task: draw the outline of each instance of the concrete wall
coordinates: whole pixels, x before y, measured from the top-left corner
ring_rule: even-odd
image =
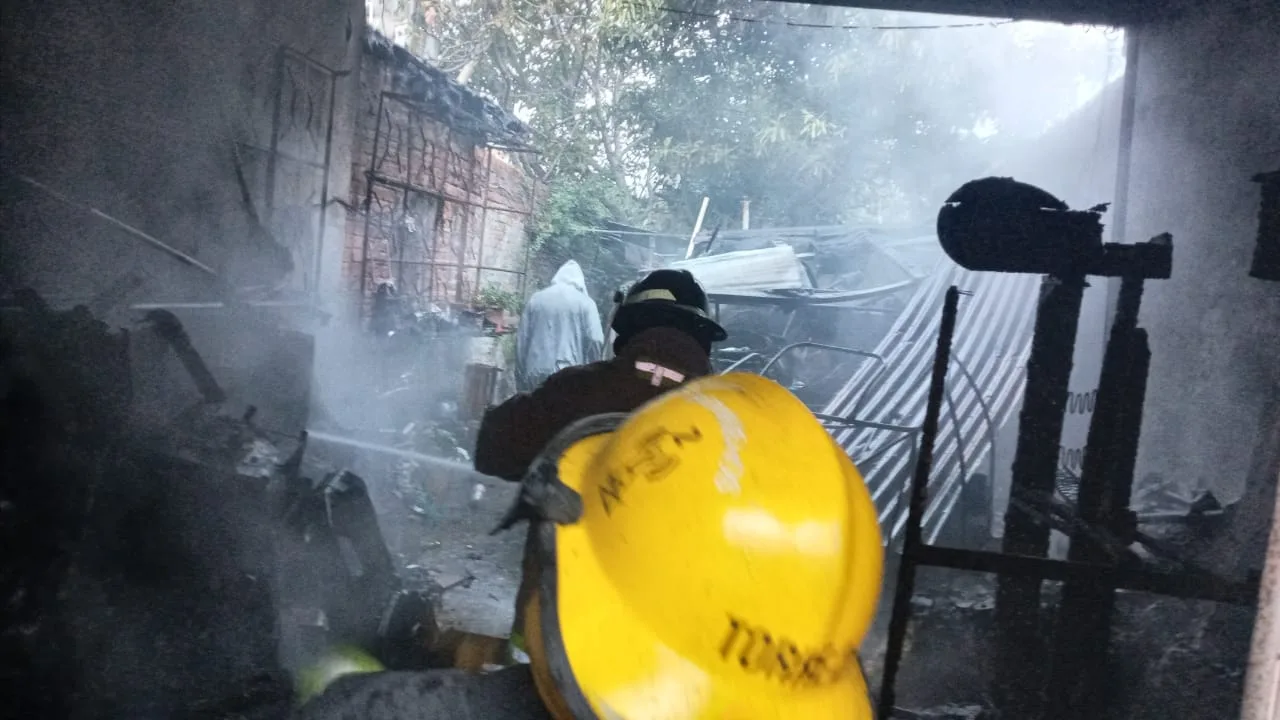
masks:
[[[1137,477],[1154,472],[1189,489],[1208,488],[1228,500],[1238,499],[1252,476],[1275,477],[1274,446],[1261,457],[1255,451],[1268,435],[1280,386],[1280,285],[1250,278],[1247,274],[1257,229],[1259,190],[1249,179],[1257,172],[1280,169],[1280,45],[1280,9],[1265,0],[1255,0],[1198,9],[1185,21],[1146,27],[1139,31],[1138,83],[1127,237],[1134,242],[1166,230],[1174,234],[1174,278],[1147,283],[1142,323],[1149,329],[1153,356]]]
[[[380,282],[393,281],[401,295],[414,298],[418,303],[469,303],[477,292],[489,284],[516,291],[524,266],[525,224],[532,205],[531,184],[513,159],[501,151],[490,151],[477,143],[475,138],[451,128],[431,114],[431,107],[412,107],[383,93],[410,94],[413,75],[376,55],[365,53],[356,123],[355,147],[351,159],[351,207],[347,220],[343,263],[344,291],[357,302],[362,288],[367,300]],[[369,193],[369,172],[377,176]]]
[[[341,209],[328,208],[329,242],[316,260],[323,174],[307,162],[323,163],[331,87],[324,73],[293,56],[281,71],[281,50],[286,46],[332,69],[351,69],[358,60],[364,20],[363,4],[352,0],[239,0],[217,3],[106,0],[89,4],[57,0],[51,3],[20,2],[6,7],[3,37],[2,163],[6,171],[27,175],[142,230],[210,266],[231,286],[276,285],[297,293],[334,286],[339,274]],[[28,284],[64,302],[82,301],[131,272],[143,281],[132,300],[209,298],[216,292],[208,278],[103,221],[5,178],[0,290]],[[352,74],[337,84],[329,196],[346,197]],[[252,200],[273,238],[256,231],[235,173],[237,152]],[[267,158],[276,119],[280,150],[296,160],[277,158],[274,184],[268,193]]]

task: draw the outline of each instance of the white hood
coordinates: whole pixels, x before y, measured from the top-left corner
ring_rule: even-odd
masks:
[[[562,284],[566,284],[572,286],[582,293],[586,294],[585,276],[579,264],[574,260],[568,260],[556,272],[551,281],[551,285]]]

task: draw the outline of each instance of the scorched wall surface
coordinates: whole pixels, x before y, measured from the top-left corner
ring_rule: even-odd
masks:
[[[207,278],[104,221],[56,201],[14,180],[10,173],[26,175],[129,224],[212,267],[227,284],[237,287],[269,285],[303,293],[338,279],[341,210],[329,208],[330,241],[317,257],[324,149],[332,103],[329,197],[346,196],[352,74],[338,80],[334,93],[328,76],[301,57],[335,70],[351,69],[358,58],[364,20],[363,4],[349,0],[238,0],[223,3],[81,2],[55,1],[6,5],[3,33],[3,89],[4,243],[0,256],[5,287],[31,285],[54,301],[81,302],[130,273],[142,282],[133,300],[207,299],[216,293]],[[237,156],[251,199],[273,239],[264,241],[247,210],[236,170]],[[276,161],[269,161],[274,124],[276,128]],[[296,51],[287,61],[281,59],[285,47]]]

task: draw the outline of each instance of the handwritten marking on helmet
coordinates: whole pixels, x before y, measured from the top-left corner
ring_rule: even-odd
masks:
[[[711,412],[720,426],[724,447],[715,479],[716,488],[724,493],[740,493],[740,481],[744,471],[744,467],[740,456],[740,450],[746,436],[740,420],[734,412],[717,398],[698,392],[689,394],[690,399]]]
[[[625,460],[617,470],[609,473],[599,488],[599,495],[606,514],[611,516],[616,506],[623,504],[623,497],[636,479],[642,479],[651,482],[661,481],[680,465],[679,451],[685,443],[701,442],[702,432],[695,426],[683,432],[672,431],[665,427],[659,427],[643,437],[636,447],[636,455]]]
[[[856,651],[851,649],[842,654],[829,644],[818,650],[801,650],[795,642],[729,614],[726,634],[719,648],[719,653],[723,660],[737,665],[749,673],[758,673],[787,685],[804,686],[819,686],[837,682],[858,666]]]

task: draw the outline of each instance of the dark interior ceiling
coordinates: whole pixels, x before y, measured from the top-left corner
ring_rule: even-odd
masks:
[[[1089,24],[1119,26],[1136,25],[1167,19],[1175,15],[1181,2],[1149,0],[807,0],[809,4],[843,6],[903,11],[1013,19],[1050,21],[1072,24]],[[798,2],[803,0],[783,0]]]

